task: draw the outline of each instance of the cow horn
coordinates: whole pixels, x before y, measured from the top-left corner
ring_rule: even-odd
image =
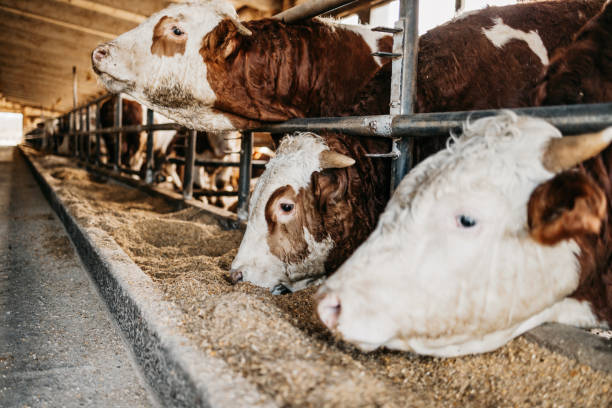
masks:
[[[584,161],[595,156],[607,147],[612,141],[612,126],[599,132],[559,138],[555,138],[550,141],[546,150],[543,155],[542,162],[544,167],[551,172],[556,173],[567,170]]]
[[[240,34],[247,36],[251,36],[252,32],[247,28],[239,21],[237,17],[233,16],[228,16],[230,20],[235,26]]]
[[[355,160],[347,156],[340,153],[329,150],[325,150],[321,152],[319,157],[320,161],[320,166],[322,169],[337,168],[345,168],[351,166],[355,164]]]

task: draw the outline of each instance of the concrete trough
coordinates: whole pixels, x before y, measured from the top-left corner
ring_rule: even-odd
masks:
[[[22,150],[23,154],[43,192],[64,224],[84,264],[88,268],[102,295],[134,349],[135,354],[153,390],[158,393],[160,400],[167,406],[201,406],[205,407],[224,406],[239,406],[260,407],[276,405],[269,397],[261,393],[250,383],[229,369],[223,360],[203,353],[180,332],[178,324],[181,320],[181,313],[175,305],[165,300],[150,278],[135,264],[107,233],[97,228],[83,228],[76,221],[53,190],[37,164]],[[526,339],[601,371],[612,372],[612,341],[576,328],[557,324],[547,324],[531,331],[525,335]],[[229,226],[236,223],[235,219],[228,219]]]
[[[196,348],[180,331],[177,324],[181,321],[181,313],[176,306],[164,300],[161,292],[155,287],[153,282],[128,256],[107,233],[97,228],[82,228],[67,210],[46,179],[38,165],[21,150],[45,196],[62,221],[82,260],[98,287],[101,294],[125,335],[132,345],[136,357],[150,386],[165,406],[186,407],[225,407],[229,406],[254,407],[269,407],[276,406],[268,397],[258,392],[255,387],[231,371],[221,359],[207,355]]]

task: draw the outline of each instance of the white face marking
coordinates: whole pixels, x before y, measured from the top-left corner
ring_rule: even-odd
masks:
[[[250,213],[246,231],[235,259],[232,264],[232,269],[241,270],[244,280],[263,287],[272,288],[280,283],[293,290],[301,289],[311,284],[310,277],[322,274],[324,261],[334,244],[330,238],[317,243],[308,231],[303,231],[311,254],[300,264],[286,264],[271,253],[267,240],[269,234],[267,222],[265,218],[265,208],[271,195],[279,188],[288,185],[297,193],[304,188],[309,188],[312,173],[321,170],[319,156],[322,151],[329,149],[322,138],[310,133],[303,133],[292,136],[286,136],[282,141],[274,157],[268,163],[264,172],[259,179],[250,200]]]
[[[216,98],[207,80],[207,69],[199,52],[205,35],[211,31],[227,16],[236,16],[236,12],[230,4],[222,0],[173,5],[153,15],[136,28],[123,34],[109,44],[109,56],[95,64],[100,74],[100,81],[112,92],[125,92],[143,104],[188,127],[206,131],[214,130],[218,131],[235,130],[228,117],[211,108]],[[179,20],[180,29],[188,35],[184,54],[178,53],[170,57],[151,54],[154,28],[164,15]]]
[[[535,242],[528,233],[526,206],[533,188],[554,176],[541,165],[541,156],[549,140],[561,136],[557,129],[540,119],[521,118],[508,113],[503,116],[478,120],[467,128],[464,135],[446,150],[439,152],[418,165],[403,180],[391,199],[374,232],[325,284],[321,291],[339,297],[341,306],[336,328],[345,339],[367,351],[382,346],[440,356],[451,356],[491,350],[544,321],[571,320],[577,315],[582,323],[594,317],[584,310],[570,313],[567,308],[546,312],[577,288],[579,275],[577,258],[578,247],[572,239],[553,246],[544,246]]]
[[[542,40],[537,31],[524,32],[513,28],[505,24],[501,18],[496,18],[494,21],[494,26],[489,29],[482,28],[483,34],[498,48],[502,48],[504,45],[512,40],[520,40],[525,42],[531,50],[541,61],[542,65],[547,66],[549,63],[548,52]]]

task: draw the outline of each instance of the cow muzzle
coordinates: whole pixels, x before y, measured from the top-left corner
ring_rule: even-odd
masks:
[[[331,330],[333,330],[337,327],[341,311],[341,305],[339,296],[333,293],[327,293],[322,296],[318,302],[317,308],[317,312],[321,321]]]

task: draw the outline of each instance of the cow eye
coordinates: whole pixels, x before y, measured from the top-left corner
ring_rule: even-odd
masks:
[[[172,30],[175,35],[180,36],[183,34],[183,31],[177,27],[173,27],[173,29]]]
[[[469,228],[474,227],[477,223],[477,221],[473,218],[469,216],[465,215],[460,215],[456,217],[456,218],[458,225],[459,225],[464,228]]]
[[[294,207],[294,204],[285,203],[281,203],[280,206],[281,210],[286,213],[288,213],[292,211]]]

